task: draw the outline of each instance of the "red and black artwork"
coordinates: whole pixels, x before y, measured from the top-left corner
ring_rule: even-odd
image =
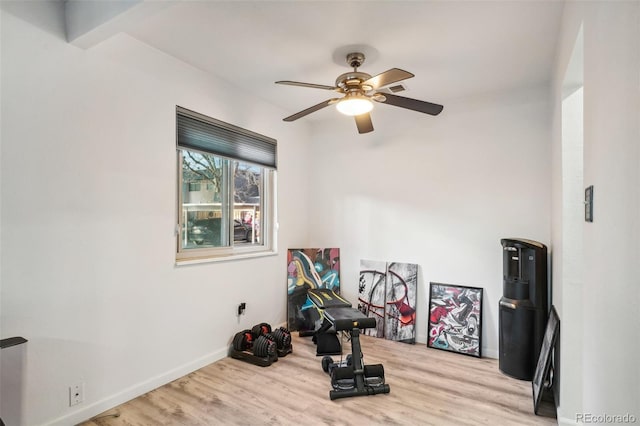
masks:
[[[369,317],[376,318],[377,328],[366,329],[364,333],[374,336],[407,343],[415,343],[416,331],[415,324],[417,277],[418,265],[408,263],[361,260],[358,302],[358,309]]]
[[[430,283],[430,311],[428,327],[428,336],[427,347],[441,349],[477,357],[481,357],[481,341],[482,299],[483,289],[472,287],[435,283]]]

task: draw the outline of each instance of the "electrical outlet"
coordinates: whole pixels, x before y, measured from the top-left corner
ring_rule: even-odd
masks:
[[[84,382],[69,386],[69,406],[74,406],[83,402],[84,398]]]

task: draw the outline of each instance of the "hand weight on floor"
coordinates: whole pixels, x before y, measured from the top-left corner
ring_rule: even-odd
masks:
[[[277,329],[272,329],[268,323],[261,323],[254,326],[251,331],[256,339],[260,337],[260,336],[264,336],[271,340],[275,342],[279,351],[287,350],[290,351],[291,347],[291,335],[288,329],[281,327]]]

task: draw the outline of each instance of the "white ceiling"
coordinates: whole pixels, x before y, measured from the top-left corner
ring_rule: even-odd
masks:
[[[291,80],[333,86],[337,76],[350,70],[344,58],[351,51],[362,51],[368,58],[359,70],[374,75],[394,67],[412,72],[416,76],[403,82],[407,89],[399,95],[446,105],[451,101],[463,101],[480,96],[548,84],[552,74],[564,0],[531,0],[339,1],[283,0],[279,1],[155,0],[63,0],[30,2],[1,0],[0,8],[56,34],[65,25],[68,40],[79,47],[89,48],[121,30],[153,47],[281,107],[287,116],[337,95],[323,90],[274,84],[278,80]],[[315,121],[333,117],[330,107],[302,118]],[[38,7],[46,7],[60,22],[50,23]],[[68,39],[75,29],[80,36]]]
[[[143,42],[268,100],[292,114],[331,97],[334,93],[316,89],[277,85],[276,80],[292,80],[333,86],[338,75],[349,70],[343,57],[351,50],[363,50],[368,57],[360,70],[374,75],[393,67],[404,69],[417,75],[405,82],[408,90],[400,95],[443,104],[448,100],[543,84],[550,81],[563,6],[562,1],[512,1],[221,1],[179,2],[144,19],[125,32]],[[314,113],[303,119],[321,118],[322,114]]]

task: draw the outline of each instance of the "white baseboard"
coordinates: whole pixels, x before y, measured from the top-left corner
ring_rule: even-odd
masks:
[[[224,348],[206,355],[194,361],[190,362],[159,375],[134,385],[115,394],[96,402],[92,403],[73,412],[53,420],[48,424],[52,425],[67,426],[71,424],[77,424],[87,420],[101,413],[137,397],[210,364],[224,358],[228,355],[228,348]]]

